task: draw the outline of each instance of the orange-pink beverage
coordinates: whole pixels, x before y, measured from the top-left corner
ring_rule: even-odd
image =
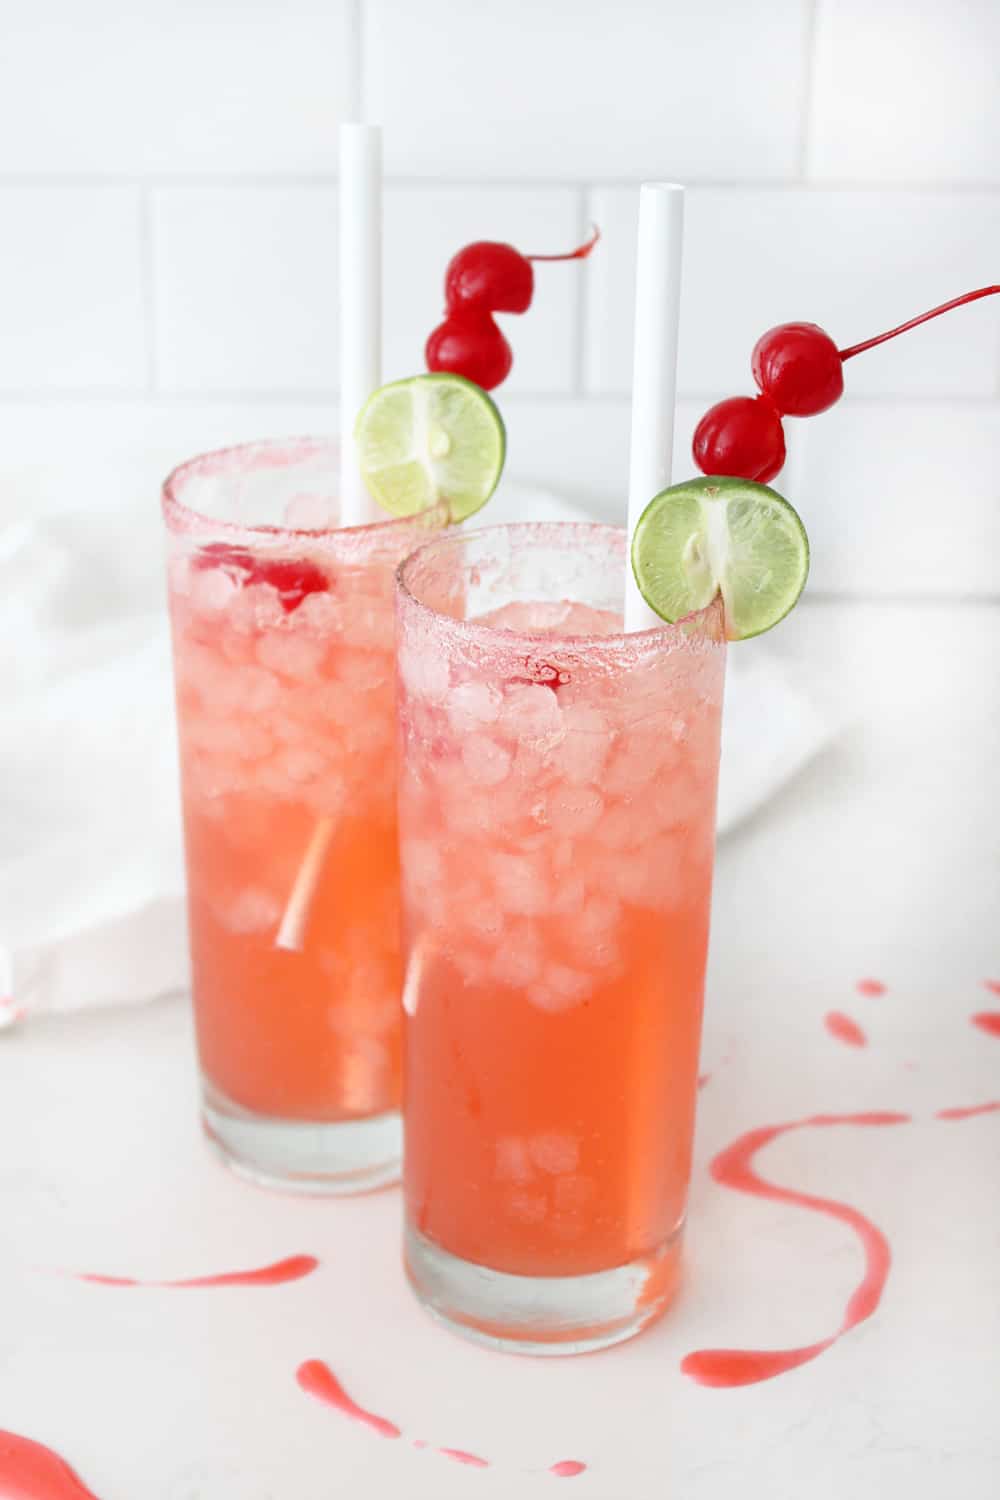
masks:
[[[400,829],[407,956],[405,1066],[407,1264],[418,1294],[441,1318],[486,1341],[527,1350],[592,1348],[628,1336],[665,1307],[674,1288],[689,1179],[709,913],[725,646],[721,610],[716,606],[683,625],[623,636],[624,534],[610,527],[549,525],[502,527],[430,542],[402,566],[398,599],[401,747]]]
[[[343,531],[336,530],[336,450],[322,442],[260,444],[196,459],[170,477],[164,491],[184,807],[194,1002],[206,1128],[234,1166],[255,1178],[319,1192],[370,1186],[397,1174],[400,1137],[400,958],[395,775],[393,570],[435,522],[387,522]]]

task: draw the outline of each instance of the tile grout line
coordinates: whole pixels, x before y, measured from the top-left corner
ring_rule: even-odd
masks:
[[[247,403],[304,404],[327,401],[337,393],[337,386],[253,388],[225,387],[218,388],[164,387],[157,381],[154,387],[132,386],[0,387],[0,409],[6,406],[68,404],[102,406],[116,401],[168,405],[172,403],[239,404]],[[875,394],[858,395],[843,397],[842,408],[855,409],[895,406],[920,409],[932,406],[994,410],[998,401],[995,393],[969,394],[941,393]],[[594,407],[626,408],[631,398],[626,390],[575,393],[572,389],[558,391],[550,390],[520,390],[507,397],[511,402],[549,405],[570,404]],[[678,402],[711,404],[723,398],[721,390],[702,391],[679,389]]]
[[[803,181],[809,179],[815,127],[815,100],[819,50],[819,34],[822,23],[822,9],[824,0],[808,0],[803,41],[802,110],[798,146],[798,172]]]
[[[337,171],[290,170],[286,171],[126,172],[0,172],[0,190],[49,190],[89,188],[134,188],[191,189],[221,187],[270,188],[282,187],[325,188],[337,185]],[[989,180],[904,179],[806,178],[795,174],[776,178],[686,177],[686,185],[691,192],[867,193],[873,195],[937,194],[956,198],[975,195],[1000,196],[1000,178]],[[447,190],[518,190],[541,193],[561,189],[590,191],[603,188],[639,188],[641,176],[601,176],[596,179],[556,177],[435,176],[394,172],[386,174],[386,185],[391,188],[420,190],[429,186]]]

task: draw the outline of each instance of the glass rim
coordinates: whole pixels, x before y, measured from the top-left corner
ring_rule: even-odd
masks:
[[[457,528],[449,528],[418,546],[401,561],[394,572],[397,594],[425,616],[448,626],[469,640],[498,641],[511,644],[524,643],[533,648],[544,642],[550,647],[555,642],[580,649],[619,648],[626,642],[632,647],[664,644],[665,638],[721,646],[727,645],[724,629],[716,640],[708,631],[695,637],[682,628],[690,622],[708,620],[722,612],[723,606],[719,595],[703,609],[695,611],[676,622],[667,622],[633,632],[622,630],[601,634],[565,634],[523,631],[485,623],[480,619],[459,619],[429,605],[413,591],[407,577],[408,570],[428,551],[467,544],[474,539],[500,533],[526,533],[543,539],[545,534],[573,534],[595,537],[602,534],[616,539],[627,538],[627,528],[597,521],[513,521],[463,531]]]
[[[201,477],[226,477],[229,473],[252,472],[259,467],[281,469],[323,452],[339,453],[340,444],[337,438],[306,435],[258,439],[224,446],[197,454],[176,465],[163,480],[160,491],[161,512],[168,532],[194,536],[221,533],[237,537],[255,537],[272,543],[283,538],[313,542],[338,538],[355,539],[376,533],[382,535],[395,529],[402,531],[418,522],[431,520],[439,507],[433,507],[417,515],[399,518],[386,513],[383,519],[357,525],[310,528],[278,524],[247,523],[211,516],[182,500],[183,489],[191,480]]]

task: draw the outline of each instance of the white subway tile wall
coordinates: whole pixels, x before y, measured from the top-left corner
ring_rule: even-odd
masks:
[[[140,194],[130,187],[54,187],[34,185],[4,187],[0,192],[0,390],[11,393],[69,388],[95,391],[141,389],[146,381]]]
[[[815,73],[809,136],[809,169],[818,178],[890,183],[1000,184],[1000,91],[996,83],[1000,51],[1000,9],[995,0],[818,0]]]
[[[970,288],[992,283],[1000,271],[1000,192],[894,191],[796,187],[786,188],[693,188],[687,196],[678,380],[683,394],[736,393],[749,385],[751,348],[761,333],[778,322],[815,321],[845,348]],[[851,396],[991,396],[997,392],[1000,298],[944,317],[845,366],[845,386]],[[637,200],[634,189],[595,190],[589,211],[605,230],[604,252],[591,266],[586,364],[588,392],[627,394],[630,388]]]
[[[167,392],[276,391],[332,390],[336,383],[337,304],[337,196],[334,184],[293,186],[207,186],[155,189],[151,194],[155,372],[158,386]]]
[[[386,126],[385,376],[419,370],[424,340],[440,317],[446,260],[470,238],[504,238],[531,252],[570,248],[596,220],[604,238],[589,262],[537,268],[536,300],[528,315],[503,319],[516,363],[498,398],[509,424],[508,476],[547,485],[610,517],[623,513],[627,462],[636,196],[642,177],[678,178],[689,185],[675,472],[691,472],[690,432],[710,401],[750,390],[749,351],[764,328],[789,318],[815,320],[849,344],[997,275],[1000,258],[1000,98],[993,75],[1000,34],[997,0],[768,0],[619,0],[509,0],[503,7],[426,0],[92,0],[37,0],[7,7],[0,66],[0,516],[84,505],[150,507],[164,469],[196,450],[259,435],[336,428],[337,122],[360,111]],[[1000,594],[1000,308],[987,300],[848,364],[846,399],[822,418],[790,424],[790,461],[779,482],[803,510],[813,539],[813,591],[854,594]]]
[[[336,169],[336,121],[356,106],[355,6],[347,0],[134,0],[5,0],[0,49],[0,173],[24,176],[35,174],[254,174],[329,172]]]
[[[852,402],[807,424],[804,456],[794,492],[811,536],[813,589],[858,594],[997,595],[1000,573],[1000,402]]]
[[[811,0],[769,0],[761,6],[736,0],[512,0],[456,6],[453,0],[364,0],[364,99],[387,130],[387,159],[392,170],[430,176],[592,180],[596,177],[779,178],[795,173],[799,165]]]

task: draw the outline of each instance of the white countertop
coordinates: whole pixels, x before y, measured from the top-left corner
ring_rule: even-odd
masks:
[[[399,1268],[399,1193],[327,1202],[266,1195],[231,1178],[206,1151],[197,1131],[189,1019],[181,999],[137,1009],[31,1021],[0,1037],[0,1427],[44,1442],[70,1462],[99,1500],[366,1500],[569,1494],[582,1500],[881,1499],[891,1494],[988,1500],[1000,1477],[996,1393],[1000,1379],[1000,1113],[947,1121],[935,1111],[1000,1099],[1000,1040],[971,1025],[972,1013],[1000,1007],[983,982],[999,977],[996,765],[1000,764],[996,609],[971,605],[838,605],[807,603],[772,640],[774,650],[808,663],[814,680],[853,720],[836,745],[719,850],[699,1124],[683,1291],[668,1317],[633,1343],[588,1358],[536,1361],[492,1354],[441,1332],[413,1303]],[[789,1205],[747,1198],[711,1181],[707,1163],[744,1130],[813,1115],[878,1109],[908,1112],[913,1120],[892,1129],[801,1129],[768,1146],[754,1164],[766,1178],[859,1208],[887,1234],[894,1263],[877,1313],[813,1362],[768,1382],[727,1391],[702,1388],[679,1371],[683,1355],[698,1348],[802,1345],[834,1332],[864,1265],[859,1241],[847,1226]],[[102,1287],[44,1273],[64,1269],[164,1279],[259,1265],[299,1252],[320,1257],[318,1272],[286,1286],[189,1290]],[[403,1438],[390,1442],[302,1393],[294,1371],[307,1358],[325,1359],[354,1399],[400,1426]],[[869,1036],[863,1049],[833,1039],[823,1024],[829,1010],[845,1011]],[[432,1451],[444,1446],[484,1455],[491,1467],[473,1470]],[[571,1480],[546,1472],[565,1458],[588,1465]],[[882,979],[885,995],[860,995],[861,977]]]

